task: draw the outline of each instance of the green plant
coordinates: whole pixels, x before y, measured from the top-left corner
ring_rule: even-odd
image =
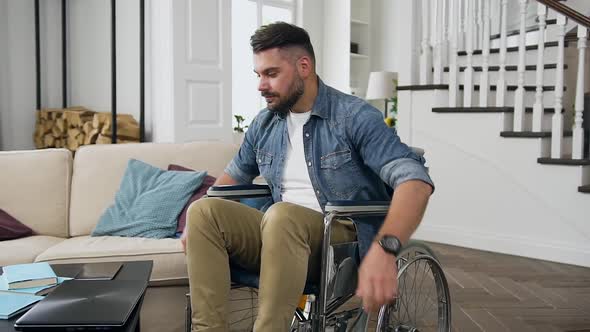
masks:
[[[243,116],[239,115],[234,115],[235,121],[236,119],[237,125],[233,129],[235,132],[242,133],[245,131],[243,130],[249,127],[247,126],[243,126],[245,119]]]

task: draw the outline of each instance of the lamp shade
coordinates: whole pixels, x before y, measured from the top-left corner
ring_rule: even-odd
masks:
[[[369,77],[367,90],[366,97],[367,100],[384,99],[388,99],[396,96],[397,88],[396,84],[397,80],[397,73],[391,72],[382,71],[378,72],[371,72]]]

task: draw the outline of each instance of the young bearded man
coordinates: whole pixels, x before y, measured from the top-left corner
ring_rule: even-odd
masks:
[[[382,113],[359,98],[342,93],[324,84],[315,72],[316,59],[307,31],[290,24],[279,22],[260,27],[251,38],[254,57],[254,71],[259,77],[258,89],[267,102],[267,107],[261,111],[253,121],[238,152],[217,181],[216,185],[247,184],[261,174],[271,188],[273,204],[264,212],[231,201],[209,198],[196,201],[189,209],[187,226],[182,239],[187,255],[193,313],[192,319],[193,331],[227,331],[227,301],[230,288],[229,261],[247,270],[260,273],[259,309],[254,331],[287,331],[307,280],[319,280],[323,231],[323,210],[327,202],[332,200],[391,200],[389,211],[381,227],[358,235],[363,259],[360,267],[357,294],[362,299],[365,310],[372,311],[393,300],[397,291],[397,271],[395,253],[410,237],[420,222],[434,187],[424,165],[424,159],[412,152],[384,122]],[[333,226],[332,243],[352,241],[356,237],[353,225],[337,221]],[[393,198],[387,188],[393,188]]]

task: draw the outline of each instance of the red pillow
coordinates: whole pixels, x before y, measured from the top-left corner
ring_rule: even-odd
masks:
[[[199,199],[205,195],[207,191],[215,182],[217,178],[207,175],[204,179],[200,187],[197,188],[186,204],[181,213],[178,219],[177,232],[183,232],[186,224],[187,211],[191,203]],[[179,165],[171,164],[167,167],[169,171],[195,171],[193,170]]]
[[[6,240],[17,239],[23,237],[32,235],[33,233],[32,229],[25,225],[20,222],[6,212],[0,208],[0,241]]]

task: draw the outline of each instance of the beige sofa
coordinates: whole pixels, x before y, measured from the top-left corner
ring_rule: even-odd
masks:
[[[36,235],[16,240],[0,241],[0,265],[42,261],[60,263],[142,260],[153,260],[153,268],[149,287],[142,308],[141,317],[142,331],[183,331],[184,324],[185,295],[188,291],[187,268],[179,239],[159,239],[89,236],[105,208],[112,203],[129,159],[134,158],[164,169],[172,163],[198,170],[207,170],[210,175],[218,177],[237,150],[236,146],[218,142],[193,142],[182,144],[160,144],[154,143],[84,146],[76,154],[74,159],[68,150],[60,149],[0,152],[0,207],[35,231]]]

